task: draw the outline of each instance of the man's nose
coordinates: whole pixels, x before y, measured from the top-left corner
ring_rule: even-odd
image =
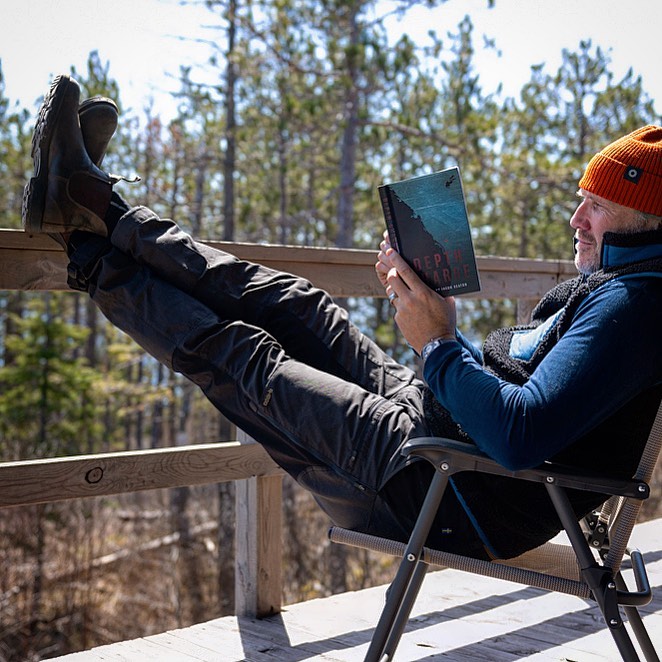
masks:
[[[588,225],[588,218],[586,212],[586,207],[587,201],[583,200],[579,205],[572,216],[570,220],[570,226],[575,229],[582,228],[586,228]]]

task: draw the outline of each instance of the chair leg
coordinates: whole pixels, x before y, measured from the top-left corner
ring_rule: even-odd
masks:
[[[384,648],[381,660],[392,660],[409,618],[412,609],[417,598],[429,565],[420,559],[415,568],[410,582],[407,588]]]
[[[628,606],[624,606],[623,609],[644,655],[646,662],[660,662],[660,659],[656,652],[647,630],[642,620],[640,613],[636,607]],[[624,591],[628,591],[627,586],[620,572],[615,577],[616,585],[619,590]]]
[[[435,471],[433,478],[394,580],[389,588],[385,605],[376,628],[364,662],[380,662],[391,659],[398,644],[423,580],[427,564],[421,561],[422,551],[440,504],[448,482],[448,475]]]
[[[621,617],[617,597],[617,587],[615,579],[610,569],[598,565],[586,540],[579,524],[575,517],[569,498],[564,490],[553,484],[547,484],[546,488],[579,562],[582,577],[588,585],[600,609],[608,629],[611,634],[624,662],[639,662],[639,657]]]

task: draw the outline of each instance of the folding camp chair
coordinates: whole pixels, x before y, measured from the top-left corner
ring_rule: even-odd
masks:
[[[662,406],[661,402],[636,473],[631,480],[613,479],[546,463],[535,469],[512,472],[505,469],[471,445],[446,439],[430,437],[411,440],[403,449],[404,455],[421,457],[433,464],[436,470],[417,521],[407,544],[335,527],[329,532],[330,540],[401,557],[402,561],[387,594],[386,602],[366,656],[366,662],[381,662],[392,660],[429,565],[438,565],[594,600],[598,605],[622,657],[627,662],[640,660],[620,613],[622,607],[647,662],[660,662],[637,608],[651,602],[652,594],[642,555],[638,550],[627,547],[642,502],[650,495],[649,482],[662,447]],[[549,542],[518,557],[504,561],[484,561],[430,549],[424,546],[450,476],[461,471],[476,471],[541,483],[545,486],[571,545]],[[611,495],[600,511],[578,523],[566,493],[566,489],[579,489]],[[628,590],[620,570],[624,555],[629,556],[636,585],[636,591]]]

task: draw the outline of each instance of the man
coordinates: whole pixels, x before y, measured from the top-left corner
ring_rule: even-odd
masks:
[[[100,143],[88,110],[84,137],[78,119],[79,88],[73,80],[65,76],[57,77],[40,111],[33,140],[34,175],[26,187],[23,217],[28,231],[54,233],[68,250],[70,286],[87,291],[104,314],[162,362],[195,382],[218,409],[262,444],[272,457],[308,491],[337,525],[403,540],[409,536],[433,471],[427,462],[404,460],[399,450],[408,439],[433,434],[471,441],[508,467],[533,466],[548,458],[631,476],[662,393],[662,353],[658,337],[662,319],[662,186],[662,127],[645,127],[611,144],[592,159],[579,184],[582,201],[570,222],[575,231],[577,266],[582,275],[551,290],[536,308],[531,325],[491,333],[481,354],[456,331],[454,301],[429,290],[384,240],[375,268],[396,310],[395,319],[410,345],[423,356],[426,385],[360,333],[327,295],[300,278],[247,263],[196,242],[173,223],[142,207],[131,208],[112,188],[117,181],[98,168],[105,146],[89,157],[84,145]],[[504,478],[459,474],[444,497],[428,543],[437,548],[485,559],[514,556],[551,538],[561,528],[542,488]],[[573,495],[578,517],[602,502],[601,495]]]

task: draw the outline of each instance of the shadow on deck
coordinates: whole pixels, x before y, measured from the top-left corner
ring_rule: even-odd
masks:
[[[587,662],[618,659],[618,653],[596,606],[581,599],[451,570],[439,570],[428,575],[395,658],[399,661],[446,659],[460,661],[489,660],[496,662],[519,660],[569,660]],[[363,659],[382,605],[386,587],[382,586],[287,606],[280,614],[264,619],[224,617],[183,629],[102,647],[58,658],[70,662],[166,660],[230,662],[278,660],[282,662],[297,662],[314,660],[355,662]],[[654,595],[653,602],[641,611],[657,649],[662,646],[662,519],[638,525],[632,538],[644,554]]]

